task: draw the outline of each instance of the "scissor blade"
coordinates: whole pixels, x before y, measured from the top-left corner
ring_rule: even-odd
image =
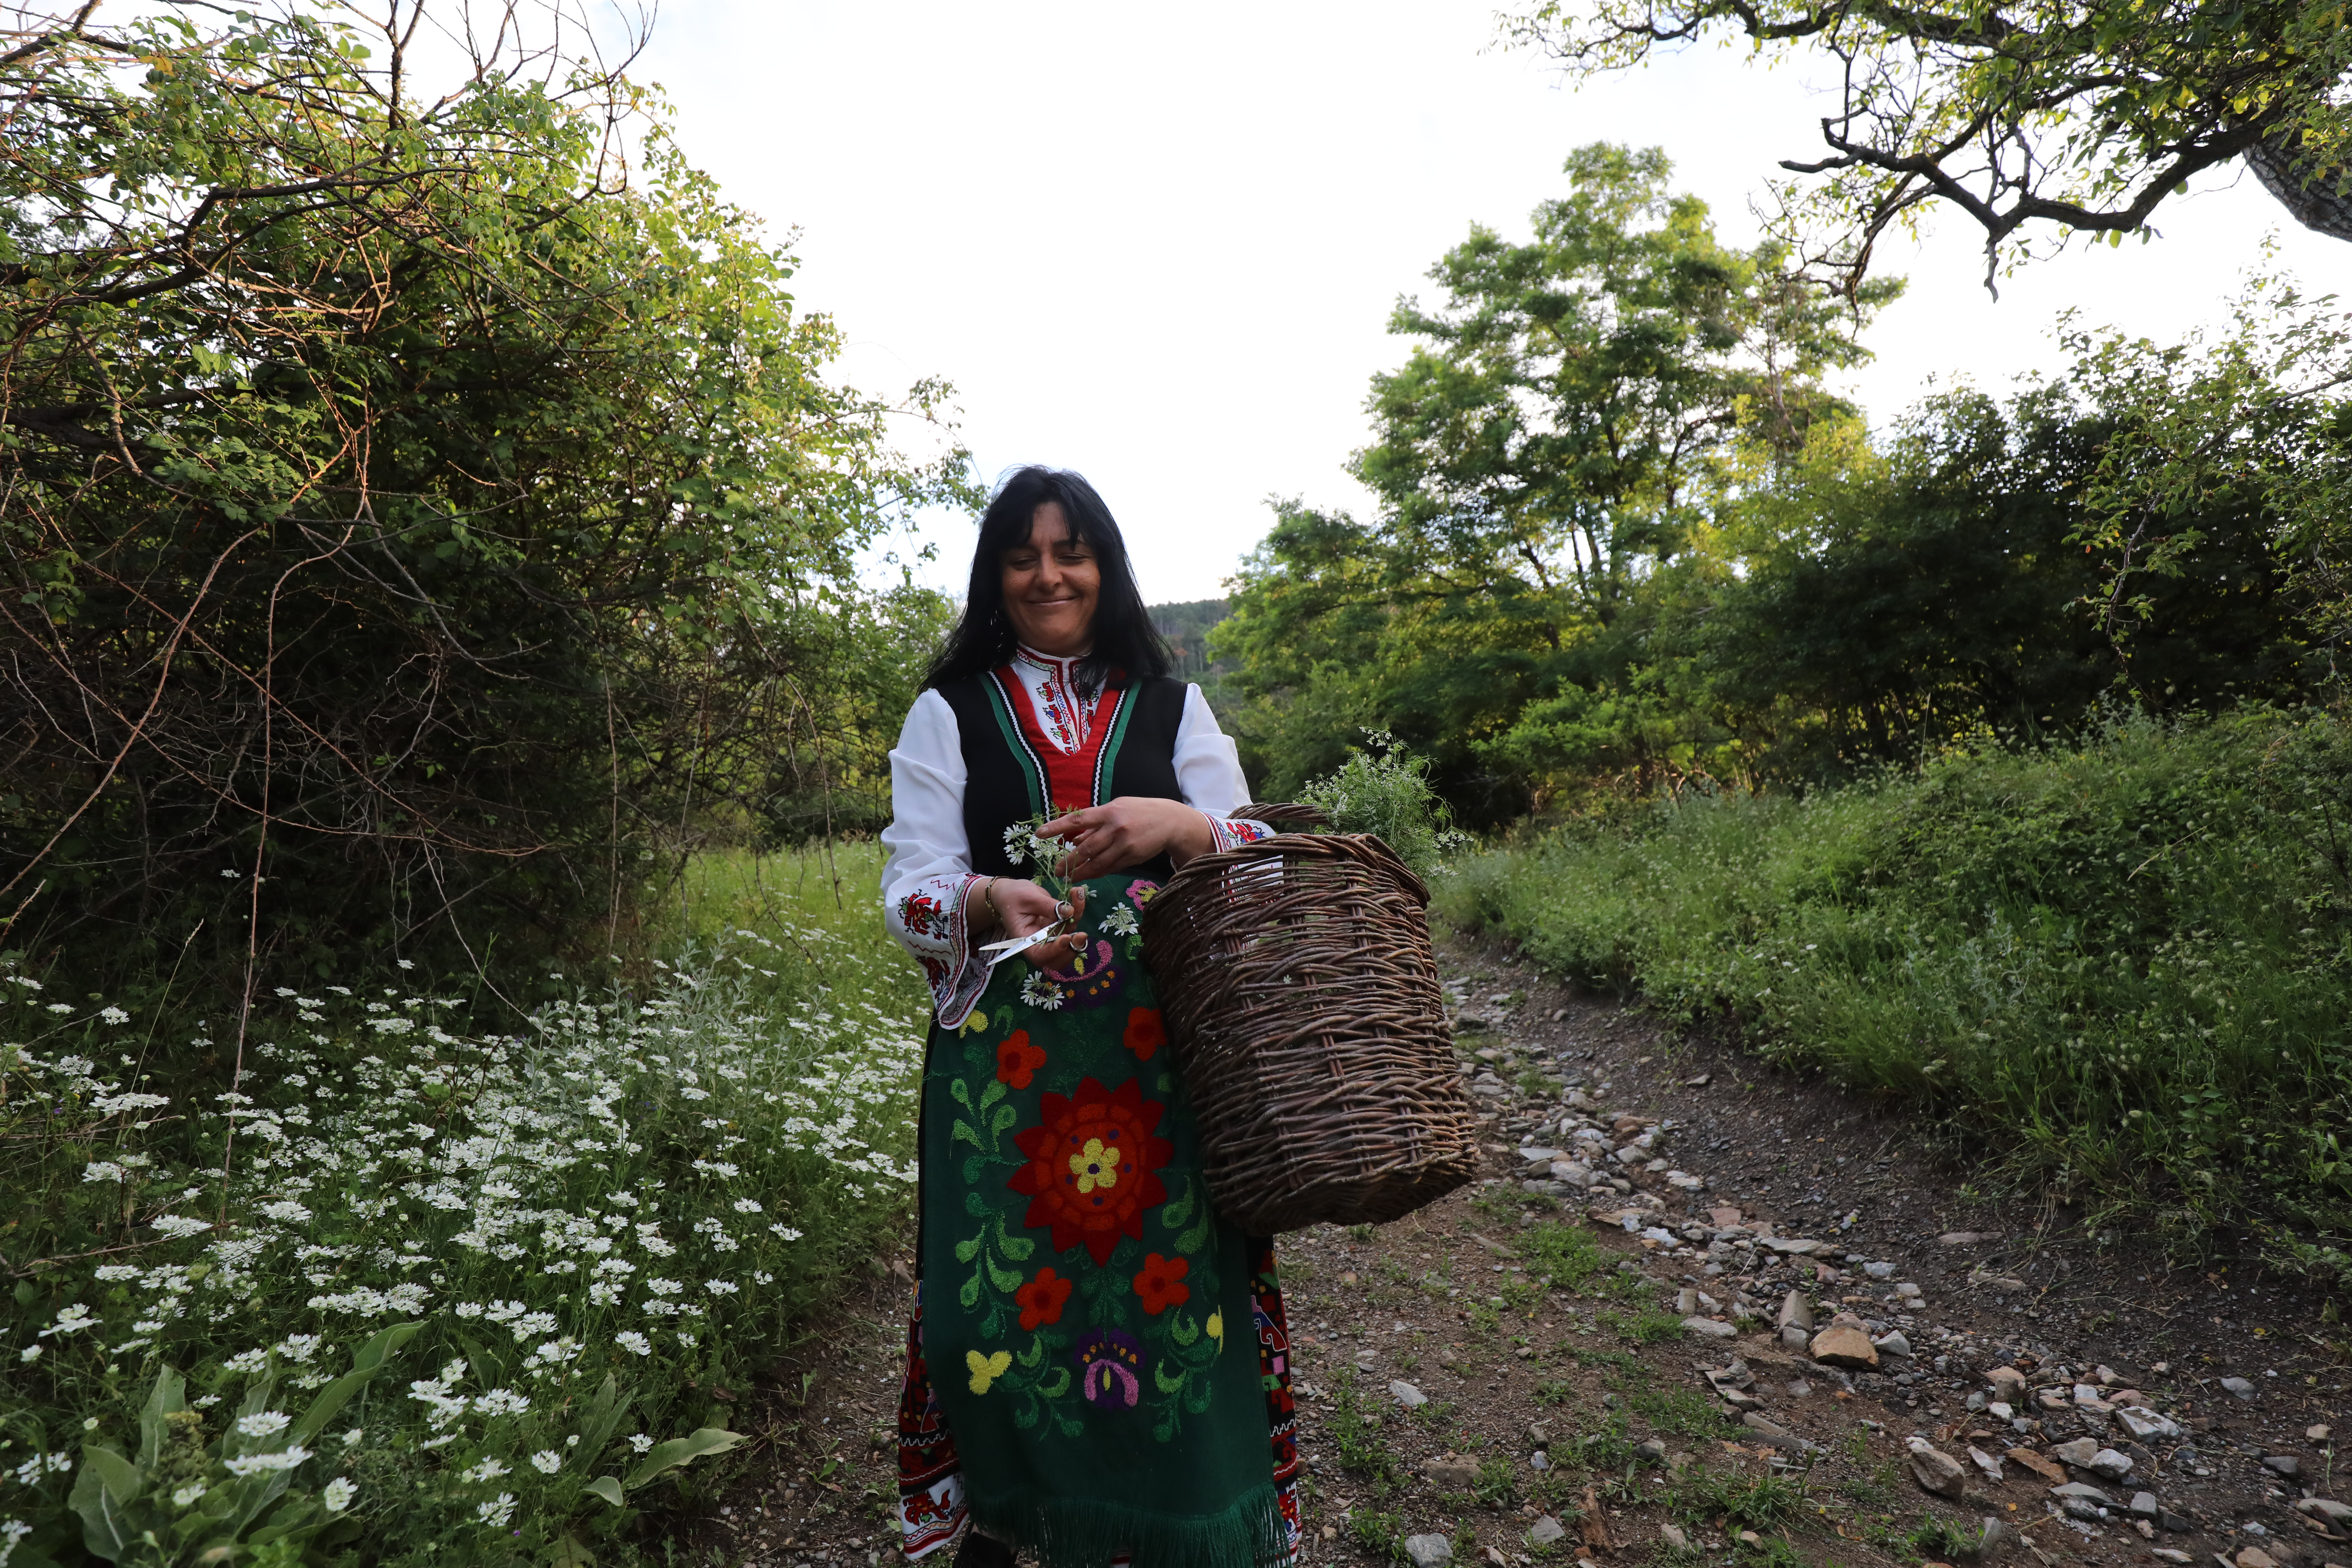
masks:
[[[1063,922],[1057,922],[1028,936],[982,945],[981,952],[1000,957],[1011,956],[1034,946],[1067,934],[1067,928]]]

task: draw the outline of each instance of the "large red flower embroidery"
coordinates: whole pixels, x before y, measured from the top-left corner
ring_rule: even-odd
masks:
[[[1140,1061],[1149,1061],[1168,1037],[1160,1012],[1158,1008],[1131,1008],[1123,1034],[1123,1043]]]
[[[1058,1276],[1053,1268],[1042,1268],[1035,1279],[1018,1288],[1014,1293],[1016,1304],[1021,1308],[1020,1323],[1024,1331],[1034,1331],[1042,1324],[1057,1322],[1064,1306],[1074,1289],[1074,1281]]]
[[[1040,1124],[1022,1131],[1013,1140],[1028,1160],[1007,1182],[1013,1191],[1032,1197],[1024,1223],[1025,1227],[1051,1226],[1053,1246],[1059,1251],[1083,1243],[1097,1266],[1106,1266],[1121,1235],[1141,1239],[1143,1212],[1166,1200],[1165,1187],[1154,1172],[1173,1157],[1172,1142],[1152,1134],[1164,1114],[1164,1104],[1143,1099],[1138,1079],[1129,1079],[1114,1092],[1091,1077],[1083,1079],[1072,1098],[1048,1092],[1041,1096]]]
[[[1026,1030],[1017,1030],[998,1047],[996,1077],[1013,1089],[1024,1089],[1030,1085],[1034,1072],[1046,1062],[1046,1054],[1032,1043]]]
[[[1143,1269],[1133,1277],[1132,1284],[1147,1313],[1157,1316],[1171,1305],[1180,1304],[1189,1300],[1190,1289],[1182,1280],[1189,1268],[1189,1261],[1182,1258],[1167,1258],[1155,1252],[1148,1254]]]

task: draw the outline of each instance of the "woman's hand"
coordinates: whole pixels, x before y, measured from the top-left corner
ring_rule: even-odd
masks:
[[[1073,882],[1139,866],[1164,853],[1177,867],[1212,848],[1213,841],[1206,818],[1197,810],[1176,800],[1148,797],[1118,797],[1104,805],[1068,814],[1039,827],[1040,836],[1067,839],[1071,848],[1056,869],[1059,876]]]
[[[1046,889],[1023,878],[997,877],[985,883],[975,883],[967,908],[968,927],[977,934],[999,927],[1005,938],[1027,937],[1063,919],[1075,921],[1083,915],[1087,889],[1075,889],[1069,900],[1058,901]],[[1062,962],[1064,950],[1073,954],[1084,951],[1087,940],[1083,932],[1073,931],[1066,937],[1028,949],[1019,955],[1025,960]],[[989,916],[992,905],[995,919]]]

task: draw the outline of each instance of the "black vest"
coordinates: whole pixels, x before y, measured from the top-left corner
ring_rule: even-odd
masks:
[[[1045,782],[993,677],[982,673],[939,688],[956,717],[966,776],[962,810],[973,871],[1011,877],[1026,874],[1008,861],[1003,849],[1004,829],[1046,809]],[[1120,795],[1181,799],[1173,763],[1173,744],[1186,700],[1185,683],[1163,676],[1131,681],[1128,699],[1098,760],[1096,805]],[[1131,870],[1137,875],[1162,881],[1173,872],[1164,856]],[[1011,700],[1026,700],[1015,681]]]

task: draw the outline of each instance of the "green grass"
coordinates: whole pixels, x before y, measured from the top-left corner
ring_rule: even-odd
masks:
[[[2341,1000],[2352,978],[2352,726],[2339,714],[2251,709],[2174,724],[2121,718],[2072,749],[1953,754],[1912,773],[1808,795],[1694,795],[1468,861],[1441,886],[1441,909],[1459,925],[1509,935],[1547,968],[1589,986],[1634,994],[1685,1019],[1735,1017],[1752,1049],[1859,1090],[1894,1096],[1966,1139],[1990,1133],[2011,1179],[2042,1184],[2089,1217],[2126,1216],[2185,1245],[2247,1218],[2288,1230],[2281,1254],[2352,1271],[2352,1028]]]

